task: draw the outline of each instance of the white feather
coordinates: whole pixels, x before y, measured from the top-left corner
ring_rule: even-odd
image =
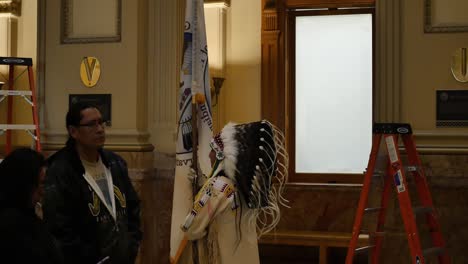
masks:
[[[226,174],[230,179],[235,180],[236,166],[237,162],[238,148],[238,144],[234,137],[236,133],[235,123],[230,122],[222,129],[221,136],[224,146],[223,152],[225,157],[224,162],[224,170]]]

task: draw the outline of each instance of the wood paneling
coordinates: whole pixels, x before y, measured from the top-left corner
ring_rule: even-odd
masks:
[[[285,108],[284,93],[284,58],[283,56],[284,52],[282,48],[284,46],[282,38],[284,34],[279,29],[281,25],[278,14],[275,10],[265,10],[262,14],[261,55],[261,111],[262,117],[269,120],[281,129],[285,129]]]
[[[336,247],[341,248],[347,248],[351,239],[351,233],[331,232],[323,232],[311,231],[307,232],[301,231],[287,231],[279,232],[276,231],[263,235],[259,242],[260,244],[275,245],[319,247],[319,264],[325,264],[329,263],[328,257],[330,248]],[[369,235],[359,235],[358,247],[366,246],[369,245]]]
[[[279,31],[275,30],[262,33],[262,47],[261,51],[262,55],[261,96],[261,104],[262,118],[266,118],[279,127],[284,129],[284,102],[282,94],[284,94],[284,89],[279,89],[281,78],[279,72],[281,67],[279,65],[279,51],[278,47],[279,39]]]

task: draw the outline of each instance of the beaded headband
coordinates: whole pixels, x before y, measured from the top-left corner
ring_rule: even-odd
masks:
[[[218,160],[222,160],[224,159],[224,155],[223,151],[224,149],[224,145],[222,140],[220,134],[217,134],[211,139],[210,144],[211,149],[215,151],[216,157]]]

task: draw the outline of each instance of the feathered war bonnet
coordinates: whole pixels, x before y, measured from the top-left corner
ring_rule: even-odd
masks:
[[[242,124],[229,123],[224,127],[219,135],[215,136],[211,142],[211,148],[215,151],[217,160],[220,165],[216,171],[223,170],[226,176],[236,182],[238,191],[248,208],[259,210],[254,210],[256,219],[259,236],[275,227],[279,221],[280,215],[279,204],[285,205],[286,200],[282,196],[284,185],[287,179],[287,170],[288,158],[284,143],[284,134],[267,120],[262,120],[257,122]]]

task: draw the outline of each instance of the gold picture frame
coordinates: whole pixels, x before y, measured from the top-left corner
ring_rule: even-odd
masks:
[[[121,0],[61,0],[61,44],[86,43],[113,42],[121,42],[121,16],[122,4]]]
[[[468,17],[464,11],[464,10],[468,10],[468,1],[464,0],[425,0],[424,15],[424,33],[438,33],[461,32],[468,32]]]

